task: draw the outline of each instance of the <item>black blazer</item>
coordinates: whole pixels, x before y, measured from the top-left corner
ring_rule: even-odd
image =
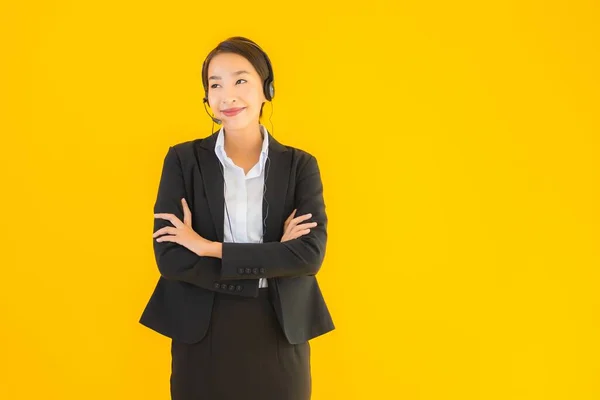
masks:
[[[269,132],[269,172],[266,178],[266,199],[269,205],[268,215],[263,200],[263,216],[267,215],[264,243],[223,243],[222,258],[202,257],[174,242],[158,242],[152,238],[156,263],[161,276],[140,318],[140,323],[168,337],[190,344],[200,341],[206,334],[210,321],[215,292],[257,298],[259,278],[266,278],[274,296],[274,306],[278,320],[289,343],[298,344],[335,329],[333,322],[319,287],[316,276],[324,260],[327,237],[327,220],[320,172],[316,158],[303,150],[280,144]],[[223,176],[214,150],[218,131],[207,137],[180,143],[170,147],[165,157],[154,212],[175,214],[183,222],[182,198],[186,198],[192,214],[192,228],[201,236],[209,240],[223,242],[224,218]],[[312,218],[317,224],[307,235],[281,243],[284,220],[297,208],[296,216],[312,213]],[[153,232],[171,223],[167,220],[155,217]]]

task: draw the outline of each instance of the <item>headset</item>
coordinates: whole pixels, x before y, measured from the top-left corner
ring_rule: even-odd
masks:
[[[236,41],[246,43],[251,45],[257,48],[265,58],[268,70],[269,75],[265,80],[263,84],[263,90],[265,97],[268,101],[272,101],[274,97],[275,93],[274,82],[274,75],[271,62],[266,52],[257,44],[251,41],[242,39],[236,39]],[[206,104],[208,103],[208,82],[204,82],[204,78],[207,73],[207,64],[205,59],[203,63],[202,70],[202,75],[203,85],[205,93],[203,100],[204,106],[207,113],[215,123],[220,124],[223,122],[219,119],[209,114],[206,108]]]
[[[275,92],[274,83],[274,76],[271,62],[267,54],[255,43],[251,41],[240,39],[235,40],[253,45],[262,53],[265,58],[267,64],[269,75],[265,80],[263,84],[263,91],[267,100],[271,102],[274,97]],[[263,193],[263,201],[267,203],[266,212],[263,221],[263,230],[260,243],[264,242],[264,236],[266,232],[266,223],[269,211],[269,204],[266,198],[266,193],[267,187],[266,183],[268,178],[270,167],[270,159],[267,151],[267,158],[265,162],[265,173]],[[223,179],[224,185],[224,205],[231,235],[232,242],[235,242],[234,235],[226,201],[226,191],[227,189],[223,166],[219,159],[219,165]],[[204,83],[205,70],[207,67],[205,58],[202,69],[202,76],[205,93],[205,97],[203,99],[205,110],[213,121],[218,124],[222,124],[222,121],[213,116],[211,116],[206,107],[208,100],[208,82]]]

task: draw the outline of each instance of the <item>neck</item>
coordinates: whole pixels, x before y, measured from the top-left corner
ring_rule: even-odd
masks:
[[[223,129],[225,151],[229,154],[245,154],[255,152],[259,153],[262,147],[263,137],[259,124],[253,125],[240,129]]]

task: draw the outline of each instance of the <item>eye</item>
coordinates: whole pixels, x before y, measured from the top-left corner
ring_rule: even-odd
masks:
[[[239,79],[235,82],[238,83],[240,81],[248,82],[244,79]],[[215,89],[217,85],[218,85],[220,84],[214,84],[210,86],[210,87],[214,89],[214,87]]]

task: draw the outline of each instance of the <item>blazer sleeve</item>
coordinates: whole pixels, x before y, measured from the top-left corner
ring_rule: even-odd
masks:
[[[296,217],[312,212],[312,218],[303,222],[318,222],[309,233],[298,238],[283,242],[251,243],[222,243],[222,250],[221,279],[248,279],[316,275],[319,270],[325,257],[327,236],[327,218],[323,194],[323,187],[318,163],[315,157],[311,155],[300,168],[295,190],[295,199]]]
[[[175,280],[189,283],[204,289],[231,294],[256,298],[258,285],[253,285],[247,280],[238,282],[234,281],[221,282],[220,272],[221,266],[221,258],[199,256],[180,244],[168,241],[158,242],[153,237],[153,246],[156,263],[161,276],[169,280]],[[183,221],[183,206],[180,200],[185,197],[185,188],[183,174],[180,161],[175,149],[171,146],[165,156],[156,201],[154,207],[154,213],[169,213],[173,214]],[[169,221],[161,218],[154,218],[154,232],[166,226],[172,226]]]

